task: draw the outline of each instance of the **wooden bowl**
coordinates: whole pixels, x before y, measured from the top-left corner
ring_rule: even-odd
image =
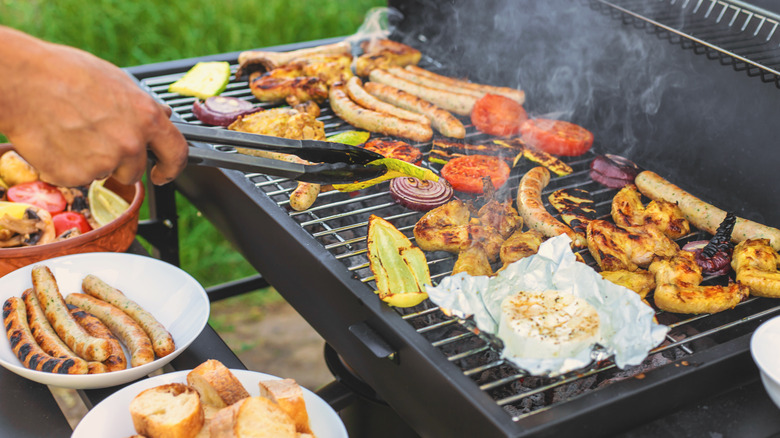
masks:
[[[131,185],[124,185],[117,182],[112,177],[105,182],[105,187],[113,191],[130,203],[130,207],[122,214],[113,221],[105,225],[78,236],[47,244],[26,247],[6,248],[0,248],[0,277],[21,267],[47,259],[70,254],[93,252],[124,252],[129,248],[135,238],[137,230],[139,213],[145,194],[144,187],[141,182]],[[13,147],[7,144],[0,144],[0,155]]]

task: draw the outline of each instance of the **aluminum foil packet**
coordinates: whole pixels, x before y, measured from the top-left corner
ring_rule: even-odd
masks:
[[[576,260],[570,246],[571,239],[564,234],[544,241],[537,254],[513,263],[493,277],[483,276],[472,276],[462,273],[446,277],[436,286],[427,286],[426,290],[430,299],[446,313],[463,319],[472,318],[480,330],[497,336],[502,300],[520,291],[535,291],[556,290],[562,293],[569,293],[586,301],[599,312],[600,336],[597,344],[590,349],[585,349],[573,357],[550,358],[510,357],[504,349],[502,356],[530,374],[552,376],[566,373],[586,367],[594,361],[611,357],[619,368],[640,364],[647,356],[650,350],[662,342],[669,328],[654,322],[654,310],[642,301],[638,294],[604,279],[592,268]]]

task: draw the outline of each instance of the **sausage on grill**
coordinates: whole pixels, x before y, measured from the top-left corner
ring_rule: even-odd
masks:
[[[430,125],[430,119],[421,114],[406,110],[394,105],[382,101],[373,96],[364,89],[360,80],[358,77],[352,77],[347,81],[346,90],[352,100],[361,106],[371,110],[395,116],[402,119],[417,122],[426,125]]]
[[[540,232],[545,236],[550,237],[566,234],[571,238],[573,246],[582,247],[588,245],[585,236],[576,232],[556,219],[546,210],[541,197],[542,191],[550,181],[550,173],[545,167],[539,166],[528,171],[522,178],[519,185],[517,195],[517,208],[527,227]]]
[[[61,339],[79,356],[87,360],[101,362],[107,358],[109,354],[108,342],[104,339],[97,338],[91,335],[75,321],[69,312],[56,283],[55,279],[48,267],[41,265],[32,268],[32,278],[33,288],[35,292],[47,319]]]
[[[461,122],[449,112],[429,102],[411,94],[393,87],[374,82],[369,82],[364,85],[365,90],[382,101],[425,116],[430,119],[431,126],[445,136],[453,138],[465,138],[465,128]]]
[[[79,368],[73,358],[56,358],[49,355],[36,343],[28,325],[24,301],[18,297],[10,297],[4,303],[2,313],[5,328],[12,350],[25,367],[35,370],[63,374],[86,374],[86,368]]]
[[[713,235],[716,233],[718,227],[725,217],[726,212],[690,194],[651,171],[643,171],[635,178],[635,184],[644,195],[653,200],[664,200],[678,205],[686,219],[698,229],[704,230]],[[731,237],[733,242],[739,242],[749,239],[768,239],[775,250],[780,250],[780,230],[742,218],[737,218]]]
[[[469,116],[478,98],[472,95],[438,89],[418,84],[401,78],[392,74],[384,70],[376,69],[371,71],[369,77],[371,81],[383,84],[400,89],[427,101],[443,109],[462,116]]]
[[[420,123],[407,120],[361,107],[351,100],[345,90],[343,84],[334,84],[330,89],[329,96],[331,108],[341,118],[357,128],[379,133],[406,138],[419,142],[425,142],[431,140],[433,134],[430,127]]]
[[[506,87],[501,87],[475,83],[440,75],[414,65],[405,66],[405,70],[414,75],[421,80],[421,83],[430,86],[435,86],[432,84],[440,84],[440,86],[454,91],[469,90],[481,93],[480,97],[487,93],[501,95],[507,97],[517,102],[522,105],[525,100],[525,95],[524,91]],[[430,79],[422,82],[421,78]]]

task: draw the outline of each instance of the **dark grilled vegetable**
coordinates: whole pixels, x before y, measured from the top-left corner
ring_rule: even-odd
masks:
[[[561,215],[561,219],[577,233],[586,233],[587,227],[589,222],[596,219],[595,201],[587,191],[576,188],[560,189],[550,194],[548,198],[551,204]]]
[[[636,164],[625,158],[617,155],[607,154],[605,155],[600,155],[593,159],[590,164],[590,177],[595,181],[610,188],[617,189],[624,187],[627,184],[633,183],[640,170]]]
[[[690,242],[683,247],[683,250],[689,251],[694,253],[694,259],[701,268],[704,275],[724,275],[730,271],[734,245],[730,242],[733,229],[736,222],[736,217],[733,213],[729,212],[719,226],[716,233],[710,241],[700,241]]]
[[[428,160],[434,163],[445,164],[451,159],[467,155],[476,155],[474,154],[502,157],[509,165],[512,159],[518,154],[522,152],[523,148],[522,143],[516,143],[493,141],[495,142],[480,144],[474,144],[452,141],[441,139],[435,139]]]

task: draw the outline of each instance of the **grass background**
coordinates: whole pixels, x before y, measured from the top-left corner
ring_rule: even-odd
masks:
[[[383,0],[328,0],[316,1],[294,0],[173,0],[169,1],[147,0],[0,0],[0,24],[15,28],[46,40],[81,48],[122,67],[277,45],[352,34],[358,29],[367,11],[372,7],[387,5]],[[254,270],[185,198],[177,196],[180,231],[181,267],[192,275],[206,287],[253,274]],[[242,298],[260,304],[278,298],[272,290],[263,290]]]

